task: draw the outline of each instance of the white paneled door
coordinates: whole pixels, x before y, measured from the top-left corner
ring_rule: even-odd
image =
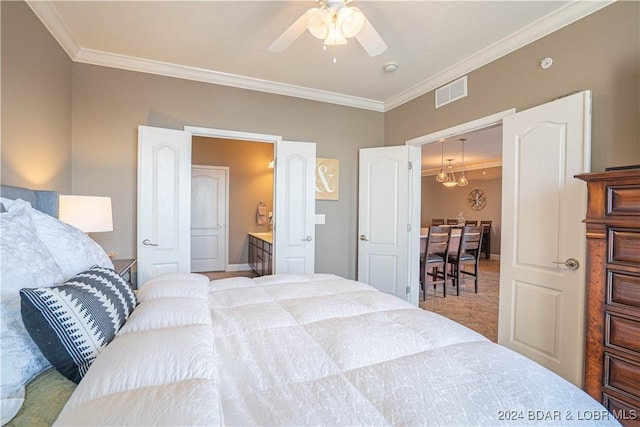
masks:
[[[227,226],[228,174],[228,168],[211,166],[192,166],[191,184],[191,272],[225,271],[227,262],[228,230]]]
[[[574,178],[576,174],[590,171],[590,155],[591,92],[583,92],[505,117],[503,124],[502,235],[499,320],[499,342],[547,367],[578,386],[582,385],[584,334],[585,272],[585,245],[583,220],[586,211],[587,195],[585,183]]]
[[[150,278],[163,273],[190,272],[190,236],[191,136],[189,132],[145,126],[139,126],[138,141],[137,259],[138,284],[142,285]]]
[[[418,296],[419,243],[419,209],[413,209],[413,201],[419,202],[420,183],[419,178],[419,166],[414,169],[411,164],[419,165],[419,148],[407,146],[395,146],[361,149],[359,156],[358,279],[382,291],[417,304]],[[414,210],[418,215],[411,215]]]
[[[275,273],[283,273],[300,274],[313,273],[315,269],[315,158],[316,149],[315,143],[280,141],[276,143],[275,186],[275,224],[274,229]]]

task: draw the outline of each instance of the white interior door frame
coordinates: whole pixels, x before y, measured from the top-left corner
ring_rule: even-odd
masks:
[[[184,126],[184,130],[191,133],[194,136],[199,136],[248,141],[256,142],[275,143],[282,141],[282,136],[239,131],[189,126]]]
[[[448,139],[464,133],[467,133],[479,130],[496,125],[501,124],[504,117],[510,116],[516,112],[516,108],[512,108],[483,117],[448,128],[444,129],[406,141],[406,145],[420,146],[424,144],[438,142],[443,139]]]
[[[189,126],[184,126],[184,131],[190,132],[192,136],[198,136],[233,140],[257,142],[269,143],[274,144],[274,157],[275,155],[275,146],[277,143],[282,141],[282,136],[275,135],[249,132],[223,129]],[[228,235],[229,226],[227,226],[226,234],[227,246],[227,257],[225,270],[229,272],[230,266],[228,261],[229,247],[229,233]],[[227,209],[229,204],[229,195],[227,189]],[[275,215],[275,199],[273,202],[274,217]],[[228,223],[230,220],[229,216],[227,211]],[[274,173],[274,187],[275,185],[275,175]]]

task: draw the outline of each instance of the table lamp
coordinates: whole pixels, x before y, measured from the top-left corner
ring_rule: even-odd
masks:
[[[111,201],[111,197],[86,196],[64,195],[59,195],[59,219],[78,228],[86,233],[102,232],[113,231],[113,227]]]

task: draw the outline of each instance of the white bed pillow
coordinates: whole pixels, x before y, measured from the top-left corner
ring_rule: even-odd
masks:
[[[21,200],[11,200],[0,197],[1,204],[15,210],[18,206],[24,206],[30,213],[38,236],[49,250],[64,276],[63,281],[68,279],[78,273],[87,270],[95,265],[113,269],[112,262],[102,247],[81,230],[44,213],[32,208],[28,202]]]
[[[47,367],[48,363],[28,334],[21,319],[19,290],[24,287],[33,287],[52,286],[62,281],[63,273],[55,262],[51,253],[39,238],[31,217],[30,206],[27,202],[7,204],[3,203],[7,211],[0,214],[0,251],[2,258],[0,265],[0,336],[1,374],[0,395],[2,402],[2,425],[10,420],[18,411],[24,400],[24,384]]]

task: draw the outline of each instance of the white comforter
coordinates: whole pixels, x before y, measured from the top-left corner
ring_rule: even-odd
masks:
[[[209,282],[203,275],[168,275],[147,282],[139,292],[140,304],[114,340],[95,361],[58,418],[57,425],[383,425],[516,425],[534,423],[554,425],[591,423],[606,425],[617,424],[604,408],[580,390],[544,368],[454,322],[377,291],[364,284],[335,276],[334,275],[275,275],[255,279],[239,278]]]

